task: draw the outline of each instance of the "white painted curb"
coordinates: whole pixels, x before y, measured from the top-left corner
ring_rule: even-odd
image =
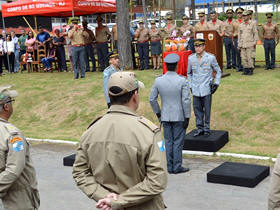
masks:
[[[274,162],[276,161],[276,158],[261,156],[249,155],[243,154],[229,153],[215,152],[217,153],[211,152],[195,151],[183,150],[183,154],[191,155],[206,156],[212,156],[216,155],[220,157],[222,156],[233,157],[243,159],[247,159],[266,160],[270,160]],[[78,142],[62,140],[43,139],[29,138],[26,139],[29,141],[33,141],[50,143],[69,144],[73,145],[77,145],[78,143]]]

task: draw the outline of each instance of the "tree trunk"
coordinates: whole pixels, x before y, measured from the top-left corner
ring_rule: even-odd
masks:
[[[257,0],[255,0],[254,4],[256,5],[254,5],[255,9],[255,17],[256,21],[258,21],[258,17],[257,4],[258,4]]]
[[[146,7],[145,0],[142,0],[143,14],[144,12],[144,19],[145,27],[148,28],[147,20]]]
[[[133,67],[131,49],[131,38],[129,20],[129,10],[127,0],[118,0],[116,1],[117,9],[117,23],[118,43],[118,50],[120,62],[120,66],[125,69],[132,69]]]
[[[176,18],[176,5],[175,0],[172,0],[172,4],[173,14],[173,20],[177,19]]]
[[[195,8],[195,0],[191,0],[192,16],[192,19],[195,20],[196,19]]]

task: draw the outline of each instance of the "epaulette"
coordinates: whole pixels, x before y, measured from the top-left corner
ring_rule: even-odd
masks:
[[[138,116],[138,121],[145,125],[147,127],[153,132],[155,132],[159,130],[159,127],[157,126],[149,120],[144,117],[140,116],[139,118]]]
[[[9,123],[10,124],[6,124],[5,126],[7,130],[11,135],[16,134],[20,132],[15,126]]]
[[[101,116],[99,117],[90,123],[90,125],[86,128],[88,129],[99,120],[104,116]]]
[[[159,74],[161,75],[157,75],[154,77],[158,78],[163,76],[163,74]]]

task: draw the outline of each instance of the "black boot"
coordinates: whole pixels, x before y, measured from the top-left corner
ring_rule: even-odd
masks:
[[[253,68],[249,68],[248,71],[248,75],[253,75]]]
[[[242,75],[248,75],[248,68],[243,68],[243,72]]]

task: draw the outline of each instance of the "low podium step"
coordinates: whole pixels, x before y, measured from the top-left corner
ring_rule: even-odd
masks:
[[[63,165],[66,166],[73,166],[75,160],[75,156],[77,155],[73,154],[68,156],[67,156],[63,158]]]
[[[199,151],[212,152],[216,152],[222,148],[229,140],[229,136],[228,131],[218,130],[211,130],[210,132],[210,136],[206,137],[202,135],[195,137],[193,137],[195,130],[193,130],[190,132],[185,136],[183,149],[186,150]]]
[[[252,188],[254,187],[269,175],[270,171],[270,169],[268,166],[264,166],[251,164],[237,163],[230,162],[226,162],[211,171],[207,173],[207,182],[224,184],[240,186],[248,187]]]

